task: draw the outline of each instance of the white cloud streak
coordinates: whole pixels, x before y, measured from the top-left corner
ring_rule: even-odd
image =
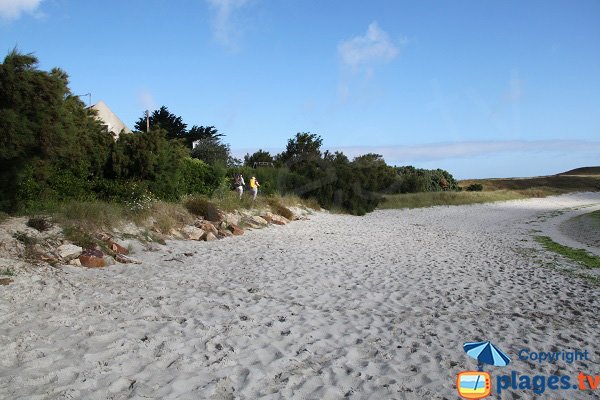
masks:
[[[399,49],[390,39],[387,33],[381,30],[377,22],[372,22],[368,27],[366,34],[363,36],[357,36],[342,42],[338,46],[338,53],[343,63],[353,68],[379,63],[386,63],[394,59],[399,53]]]
[[[6,20],[17,20],[24,13],[36,15],[37,10],[43,0],[0,0],[0,18]]]
[[[225,47],[234,50],[237,46],[236,40],[240,30],[236,28],[233,20],[232,19],[234,14],[240,9],[247,4],[249,0],[206,0],[214,12],[212,23],[213,36],[218,43]]]
[[[333,147],[329,149],[343,151],[349,158],[368,153],[381,154],[388,163],[401,165],[411,162],[474,157],[489,154],[514,152],[536,153],[577,152],[600,152],[600,142],[579,140],[558,140],[524,141],[518,140],[514,141],[482,141],[447,143],[438,143],[410,146],[361,146]]]

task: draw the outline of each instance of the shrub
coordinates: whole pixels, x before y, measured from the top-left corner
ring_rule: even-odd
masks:
[[[27,222],[27,226],[28,226],[37,230],[41,232],[45,231],[51,228],[52,225],[46,217],[31,217]]]
[[[273,212],[286,218],[290,220],[294,218],[294,213],[289,209],[283,205],[278,201],[279,200],[274,198],[270,198],[266,200],[270,207]]]
[[[472,192],[479,191],[483,191],[483,185],[478,183],[473,183],[475,184],[470,184],[470,185],[466,187],[466,191],[470,191]]]
[[[212,221],[217,221],[221,219],[221,213],[217,207],[205,197],[201,196],[191,196],[184,200],[184,205],[187,210],[194,215],[201,216],[207,220]]]

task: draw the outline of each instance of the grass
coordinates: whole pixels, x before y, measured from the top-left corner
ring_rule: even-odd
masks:
[[[293,218],[293,214],[288,207],[297,206],[302,206],[315,209],[321,209],[316,201],[312,199],[305,200],[294,195],[278,196],[258,196],[256,200],[252,200],[250,195],[244,194],[240,200],[238,193],[231,191],[224,191],[210,198],[206,196],[188,196],[182,203],[190,213],[204,217],[205,219],[213,221],[218,219],[220,212],[232,212],[236,210],[271,209],[273,213],[283,216],[289,219]]]
[[[14,276],[15,274],[13,270],[11,268],[7,267],[5,269],[0,271],[0,275],[9,276]]]
[[[54,214],[56,219],[63,227],[67,226],[84,229],[85,231],[106,230],[113,228],[126,219],[127,214],[124,206],[120,204],[97,201],[72,201],[64,203],[55,210]]]
[[[600,257],[595,256],[582,249],[576,249],[556,243],[550,238],[546,236],[537,236],[535,239],[547,249],[563,256],[580,264],[586,268],[591,269],[600,268]]]
[[[472,184],[481,184],[486,191],[495,190],[526,190],[531,189],[535,190],[552,191],[556,194],[563,193],[581,191],[596,191],[600,190],[600,175],[554,175],[550,176],[546,176],[526,178],[510,178],[488,179],[477,179],[463,180],[458,183],[462,187],[466,187]]]
[[[499,191],[479,192],[432,192],[412,193],[389,195],[385,195],[379,206],[380,209],[391,209],[414,208],[427,207],[445,205],[457,205],[474,204],[521,199],[531,197],[537,197],[538,193],[524,193],[520,191],[516,191],[498,190]]]

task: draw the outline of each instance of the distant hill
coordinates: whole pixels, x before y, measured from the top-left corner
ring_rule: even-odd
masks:
[[[521,190],[540,189],[549,190],[560,193],[579,191],[600,191],[600,167],[582,167],[555,175],[524,178],[503,178],[481,179],[470,179],[459,181],[459,185],[464,188],[472,184],[482,184],[485,191],[496,190]]]
[[[595,166],[593,167],[584,167],[578,168],[565,172],[556,175],[600,175],[600,166]]]

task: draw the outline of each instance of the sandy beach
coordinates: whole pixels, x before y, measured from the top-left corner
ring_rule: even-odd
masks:
[[[10,286],[0,286],[0,398],[5,399],[409,399],[458,399],[455,382],[457,372],[476,369],[476,362],[462,351],[463,342],[490,340],[512,358],[510,366],[485,368],[494,374],[567,375],[576,383],[578,373],[600,374],[600,287],[557,269],[573,267],[540,247],[533,236],[546,234],[561,240],[557,226],[571,214],[600,208],[600,193],[582,193],[562,196],[479,205],[376,211],[363,217],[317,213],[307,220],[248,232],[243,236],[211,242],[173,241],[145,252],[138,243],[133,255],[144,262],[140,265],[116,265],[96,270],[70,266],[34,269],[17,276]],[[591,399],[600,397],[600,386],[596,391],[548,390],[540,397],[529,390],[507,390],[493,398],[512,399],[556,398]],[[517,354],[525,348],[535,352],[588,350],[590,360],[552,363],[519,360]]]

